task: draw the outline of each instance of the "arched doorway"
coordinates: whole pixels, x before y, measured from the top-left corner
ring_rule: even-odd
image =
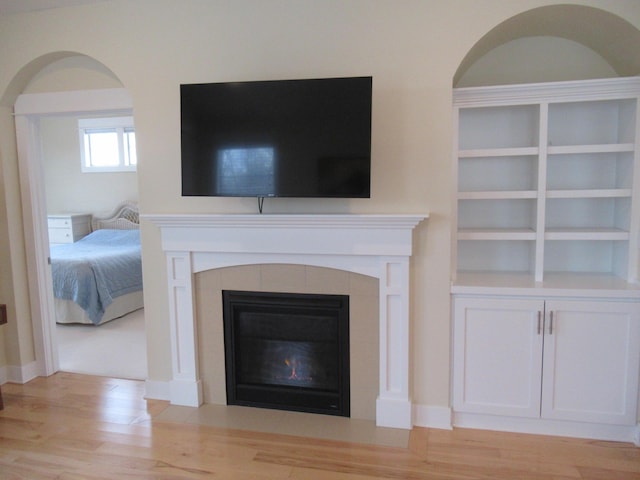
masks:
[[[14,79],[9,90],[14,98],[15,121],[25,243],[27,253],[27,267],[29,287],[29,299],[33,330],[34,346],[38,375],[49,375],[58,370],[58,360],[55,329],[55,317],[48,255],[49,249],[46,219],[47,215],[40,141],[40,130],[41,120],[46,117],[79,115],[84,114],[93,116],[132,113],[131,97],[114,74],[103,65],[90,57],[73,52],[59,52],[36,59],[23,68]],[[77,79],[80,71],[85,72],[84,81]],[[49,81],[43,81],[46,76]]]

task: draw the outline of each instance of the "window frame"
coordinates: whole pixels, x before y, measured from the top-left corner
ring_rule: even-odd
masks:
[[[135,140],[135,132],[133,116],[118,116],[116,117],[82,118],[78,118],[78,127],[80,146],[81,172],[86,173],[129,172],[137,172],[137,154],[135,164],[126,164],[125,148],[125,144],[129,141],[124,138],[126,133],[134,133]],[[85,144],[86,137],[92,133],[99,133],[99,131],[116,133],[118,145],[118,165],[106,166],[87,165],[87,150]],[[135,154],[135,142],[133,150]]]

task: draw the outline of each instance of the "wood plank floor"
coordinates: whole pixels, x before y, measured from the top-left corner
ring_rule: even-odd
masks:
[[[38,378],[25,385],[5,384],[2,389],[5,407],[0,413],[0,479],[241,479],[255,480],[278,479],[316,480],[418,479],[441,480],[502,479],[605,480],[640,479],[640,449],[631,444],[457,429],[450,431],[416,428],[411,432],[409,448],[385,447],[327,440],[321,440],[159,421],[152,419],[167,407],[167,402],[143,399],[144,384],[140,382],[64,373],[59,373],[47,378]]]

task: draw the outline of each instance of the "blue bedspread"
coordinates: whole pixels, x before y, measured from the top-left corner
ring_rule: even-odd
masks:
[[[75,243],[51,246],[51,257],[54,297],[73,301],[85,310],[93,323],[98,324],[107,308],[115,297],[142,290],[142,278],[140,236],[139,230],[97,230]]]

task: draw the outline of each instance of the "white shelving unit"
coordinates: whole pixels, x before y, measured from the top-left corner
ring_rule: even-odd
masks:
[[[640,286],[638,282],[640,211],[640,128],[639,113],[640,78],[617,79],[456,89],[454,93],[454,116],[456,123],[454,177],[457,185],[454,210],[452,274],[453,375],[452,382],[453,423],[457,426],[638,441],[638,368],[640,361]]]
[[[638,279],[638,168],[634,168],[638,157],[638,98],[640,94],[640,80],[636,78],[455,89],[454,106],[458,134],[455,140],[457,190],[453,285],[464,285],[470,273],[476,278],[481,273],[488,275],[487,283],[496,284],[501,276],[508,278],[516,274],[539,284],[558,274],[570,281],[569,274],[617,277],[634,284]]]

